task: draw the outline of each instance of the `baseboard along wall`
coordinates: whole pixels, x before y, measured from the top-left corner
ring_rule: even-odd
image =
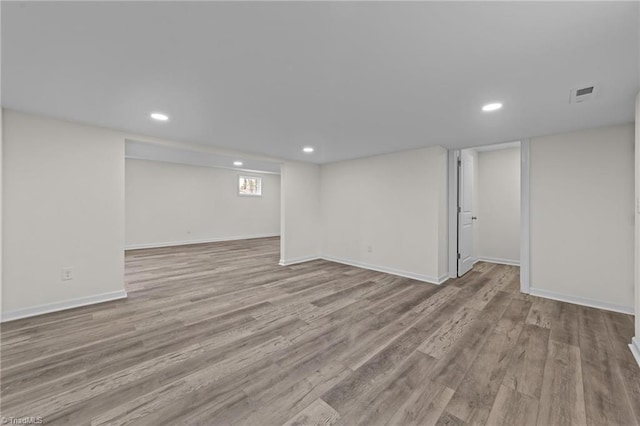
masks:
[[[31,307],[19,309],[7,312],[3,312],[0,321],[5,322],[50,313],[86,306],[126,298],[127,294],[125,290],[118,291],[94,295],[58,302]]]
[[[499,264],[514,266],[520,266],[520,261],[518,260],[508,259],[485,257],[479,256],[481,257],[477,257],[474,261],[474,264],[481,261],[484,262]]]
[[[582,297],[562,294],[542,289],[530,288],[530,295],[578,305],[590,307],[633,315],[634,313],[634,307],[614,304],[586,298]]]
[[[275,233],[271,234],[259,234],[244,236],[221,237],[201,239],[176,241],[168,242],[148,243],[130,244],[125,246],[125,250],[130,250],[154,248],[170,247],[175,246],[221,242],[230,241],[276,237],[280,237],[280,233]]]
[[[320,259],[324,260],[361,268],[403,277],[438,285],[443,283],[450,278],[448,273],[447,273],[437,277],[405,271],[387,267],[369,264],[362,262],[325,255],[319,255],[285,260],[281,258],[280,263],[281,266],[287,266],[308,261]]]

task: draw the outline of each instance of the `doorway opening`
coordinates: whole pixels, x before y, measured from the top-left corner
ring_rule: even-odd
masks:
[[[520,267],[521,290],[528,293],[528,141],[513,142],[449,151],[449,235],[449,269],[451,278],[460,277],[473,270],[475,263],[483,262],[516,266]]]

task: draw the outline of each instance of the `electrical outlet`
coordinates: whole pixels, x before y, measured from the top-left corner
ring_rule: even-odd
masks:
[[[373,249],[372,245],[368,245],[367,247],[367,251],[370,253],[372,253]]]
[[[61,277],[63,281],[70,280],[74,279],[73,278],[73,268],[69,267],[65,267],[67,268],[62,268],[62,272]]]

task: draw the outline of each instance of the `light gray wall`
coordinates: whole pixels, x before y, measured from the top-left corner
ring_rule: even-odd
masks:
[[[472,204],[473,208],[473,214],[477,216],[479,211],[479,177],[478,152],[474,149],[467,149],[468,153],[472,160],[473,166],[473,186],[472,190],[473,196],[473,200]],[[474,260],[478,258],[479,252],[479,223],[480,222],[476,221],[473,228],[473,256]]]
[[[290,264],[317,258],[320,254],[320,235],[321,231],[320,210],[320,166],[313,164],[289,161],[284,163],[281,172],[282,179],[281,200],[281,264]]]
[[[444,282],[447,278],[449,274],[448,261],[448,242],[449,238],[448,231],[448,222],[449,218],[448,203],[448,153],[446,149],[437,146],[433,154],[436,163],[434,180],[438,188],[438,228],[438,234],[439,238],[438,245],[438,263],[437,276],[438,282]]]
[[[519,264],[520,255],[520,148],[511,148],[479,152],[477,158],[477,188],[476,195],[478,206],[476,212],[478,219],[476,223],[477,233],[477,248],[476,257],[484,260]]]
[[[634,292],[633,287],[634,213],[634,126],[629,124],[531,139],[530,148],[531,276],[531,292],[633,313]]]
[[[4,110],[3,207],[3,316],[9,317],[22,310],[88,298],[118,296],[124,291],[124,139],[116,133],[97,128]],[[73,267],[74,280],[62,281],[61,270],[66,267]]]
[[[441,280],[447,273],[447,151],[441,147],[427,148],[323,165],[321,186],[322,230],[322,252],[325,257],[348,263],[391,272],[433,282]]]
[[[636,98],[635,144],[635,224],[635,334],[634,341],[637,360],[640,365],[640,91]]]
[[[3,254],[4,238],[3,230],[4,228],[3,188],[3,163],[4,163],[3,159],[4,143],[3,145],[4,135],[3,125],[4,119],[4,111],[0,109],[0,319],[2,318],[3,312],[2,296],[3,280],[3,266],[4,258]]]
[[[125,201],[126,223],[125,243],[128,248],[144,247],[271,236],[280,235],[280,175],[251,173],[224,169],[144,160],[126,159],[125,164]],[[238,196],[238,179],[240,175],[257,176],[262,178],[262,197]]]

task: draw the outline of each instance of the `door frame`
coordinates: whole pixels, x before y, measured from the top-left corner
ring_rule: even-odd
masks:
[[[520,292],[530,294],[530,143],[529,139],[524,139],[520,141],[521,157],[521,185],[520,258]],[[448,254],[449,278],[457,278],[458,229],[458,193],[459,189],[458,182],[458,161],[462,149],[448,150]]]

